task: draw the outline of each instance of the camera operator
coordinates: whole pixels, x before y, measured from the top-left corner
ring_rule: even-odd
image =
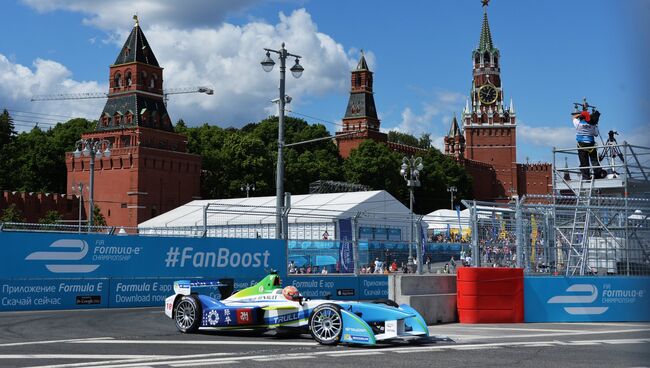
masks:
[[[591,179],[589,164],[590,159],[593,167],[594,178],[602,178],[604,170],[601,169],[598,159],[595,141],[595,137],[599,135],[597,123],[597,119],[592,120],[591,116],[588,111],[583,111],[573,116],[573,123],[576,130],[576,135],[577,145],[579,149],[578,154],[581,170],[580,168],[581,174],[583,180],[587,180]]]

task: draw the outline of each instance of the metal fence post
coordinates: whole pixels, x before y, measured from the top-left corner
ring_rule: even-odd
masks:
[[[285,191],[284,196],[285,196],[284,209],[282,223],[282,232],[283,238],[285,241],[289,239],[289,213],[291,210],[291,193]]]
[[[472,258],[474,267],[480,267],[481,264],[480,259],[479,245],[478,243],[479,239],[478,222],[478,216],[476,207],[476,203],[475,199],[470,207],[471,228],[472,250]]]
[[[358,217],[360,216],[360,212],[351,218],[352,226],[352,248],[353,254],[354,276],[358,276],[360,272],[359,263],[360,263],[359,256],[359,250],[358,235],[357,237],[358,231]]]
[[[209,205],[203,206],[203,232],[202,237],[206,237],[207,235],[207,213]]]
[[[519,269],[524,267],[523,260],[523,250],[526,245],[524,244],[523,223],[523,216],[520,202],[519,197],[515,197],[515,210],[516,232],[516,265]]]
[[[417,269],[417,274],[421,275],[422,273],[422,268],[423,262],[422,258],[423,256],[421,247],[422,243],[421,228],[421,223],[422,219],[421,217],[415,222],[415,226],[416,226],[418,231],[414,232],[417,238],[416,245],[416,255],[417,261],[416,265]]]

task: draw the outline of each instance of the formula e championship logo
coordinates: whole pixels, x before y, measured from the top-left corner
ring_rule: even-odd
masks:
[[[598,288],[592,284],[574,284],[566,289],[566,293],[571,293],[571,295],[559,295],[551,298],[546,302],[549,304],[568,304],[572,306],[564,306],[564,310],[571,315],[599,315],[605,313],[610,307],[600,307],[584,306],[594,303],[598,297]]]
[[[80,261],[87,255],[89,246],[86,241],[78,239],[60,239],[50,244],[49,248],[53,248],[53,251],[40,251],[34,252],[28,255],[24,260],[37,261],[48,261],[54,263],[46,263],[45,266],[48,270],[54,273],[90,273],[97,269],[100,265],[86,264],[71,264],[65,261]]]

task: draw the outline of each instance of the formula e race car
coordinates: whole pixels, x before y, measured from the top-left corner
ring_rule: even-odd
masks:
[[[178,329],[185,334],[195,332],[200,328],[233,329],[275,329],[279,331],[300,333],[308,331],[317,342],[324,345],[334,345],[340,343],[362,344],[371,345],[381,342],[399,341],[422,342],[430,339],[425,321],[417,311],[406,304],[398,305],[393,301],[384,299],[373,302],[338,301],[328,300],[310,300],[302,296],[294,286],[281,287],[280,277],[276,273],[272,272],[257,284],[239,291],[224,299],[220,300],[195,292],[196,288],[225,286],[219,281],[175,281],[174,286],[175,295],[166,298],[165,315],[174,320]]]

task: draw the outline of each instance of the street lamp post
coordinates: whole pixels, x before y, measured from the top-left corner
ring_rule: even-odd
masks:
[[[295,65],[289,69],[295,78],[300,78],[304,69],[299,63],[300,56],[289,53],[285,48],[285,44],[283,42],[280,50],[264,48],[266,52],[266,57],[261,63],[263,70],[270,73],[276,63],[271,59],[270,54],[272,52],[278,55],[280,62],[280,78],[278,106],[279,112],[277,173],[276,174],[276,238],[280,239],[284,238],[282,222],[284,207],[284,187],[283,183],[284,177],[283,149],[284,143],[284,112],[285,102],[291,101],[285,94],[285,79],[286,61],[287,57],[295,57]]]
[[[246,193],[246,197],[249,198],[249,191],[256,191],[255,184],[251,184],[247,183],[246,184],[242,184],[240,188],[241,191],[245,191]]]
[[[457,192],[457,187],[455,186],[451,186],[447,188],[447,191],[450,192],[450,209],[453,210],[454,208],[453,202],[454,200],[454,193]]]
[[[90,139],[81,139],[75,143],[76,149],[73,153],[75,158],[79,158],[83,154],[84,157],[90,157],[90,168],[89,191],[89,206],[88,225],[89,231],[93,227],[94,204],[94,171],[95,159],[101,159],[102,156],[106,157],[110,157],[111,152],[110,149],[111,144],[110,141],[103,139],[96,140]]]
[[[412,245],[414,241],[414,227],[413,212],[414,192],[414,188],[420,186],[419,175],[423,168],[422,157],[413,158],[403,157],[402,164],[400,170],[400,175],[402,175],[406,181],[409,188],[410,198],[410,221],[409,244],[408,248],[409,252],[407,266],[409,268],[409,272],[413,272],[413,268]],[[418,259],[418,264],[421,264],[421,259]],[[421,267],[419,267],[419,272],[421,271]]]
[[[75,186],[74,184],[72,187],[73,190],[77,189],[79,194],[79,204],[78,225],[78,232],[81,233],[81,226],[82,218],[81,220],[82,214],[82,202],[83,186],[84,186],[82,182],[80,182]]]

